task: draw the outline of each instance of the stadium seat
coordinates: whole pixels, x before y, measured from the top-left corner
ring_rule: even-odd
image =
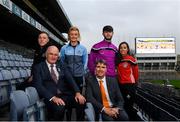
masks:
[[[14,61],[15,59],[14,55],[9,53],[9,57],[11,61]]]
[[[11,69],[11,72],[14,80],[15,78],[16,82],[16,83],[20,83],[24,81],[24,80],[21,76],[19,71],[14,69]]]
[[[1,64],[3,69],[7,69],[9,67],[9,63],[5,60],[0,60]]]
[[[86,103],[85,114],[85,119],[88,121],[95,121],[95,113],[93,105],[89,102]],[[99,121],[102,121],[102,118],[100,113],[99,116]]]
[[[45,121],[45,105],[43,101],[41,100],[40,99],[36,89],[33,87],[27,87],[25,90],[26,93],[29,99],[29,101],[31,105],[35,105],[35,108],[37,112],[37,120],[40,121]]]
[[[5,53],[5,58],[6,60],[10,60],[9,53]]]
[[[15,65],[14,61],[10,60],[8,60],[9,66],[10,67],[14,69],[15,67]]]
[[[25,109],[23,113],[23,121],[35,121],[33,122],[38,121],[37,116],[37,111],[35,106],[33,105],[31,105],[26,108]]]
[[[0,56],[0,60],[5,60],[5,56],[4,53],[1,53]]]
[[[19,62],[20,66],[20,67],[25,68],[25,65],[23,61],[21,61]]]
[[[0,71],[0,107],[4,105],[9,102],[9,98],[8,91],[9,83],[5,81],[4,80],[2,73]]]
[[[16,90],[16,81],[17,80],[13,79],[12,73],[8,70],[2,70],[1,72],[4,80],[2,80],[6,83],[4,84],[8,84],[6,87],[6,88],[8,92],[8,98],[9,100],[10,93],[15,90]]]
[[[39,96],[36,89],[33,87],[27,87],[25,90],[26,93],[29,99],[30,104],[35,104],[36,102],[40,100]]]
[[[26,71],[28,75],[28,78],[31,74],[31,70],[30,69],[26,69]]]
[[[20,67],[19,61],[16,61],[14,62],[17,69]]]
[[[25,115],[22,115],[26,112],[24,112],[29,105],[29,101],[27,96],[25,92],[21,90],[16,90],[18,91],[14,91],[11,93],[10,100],[10,120],[13,121],[27,120]]]
[[[23,79],[24,77],[24,79],[28,77],[28,75],[26,71],[27,70],[21,69],[19,69],[20,74]]]

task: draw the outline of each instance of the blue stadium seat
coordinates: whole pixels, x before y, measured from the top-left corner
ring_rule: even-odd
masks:
[[[23,121],[30,121],[28,122],[33,121],[34,121],[34,122],[38,120],[37,117],[37,110],[35,106],[33,105],[31,105],[26,108],[25,109],[23,113]]]
[[[26,69],[26,71],[28,75],[28,78],[31,74],[31,70],[30,69]]]
[[[11,69],[11,74],[12,72],[13,79],[15,79],[17,83],[20,83],[24,81],[24,80],[21,76],[19,71],[14,69]]]
[[[15,58],[13,54],[9,54],[9,57],[12,62],[13,60],[14,62]]]
[[[10,120],[13,121],[26,120],[25,116],[23,114],[25,110],[29,105],[29,101],[27,96],[25,92],[21,90],[16,90],[18,91],[14,91],[11,93],[10,100]]]
[[[88,121],[95,121],[95,113],[94,108],[92,104],[93,103],[88,102],[86,103],[85,114],[85,119]],[[102,121],[102,117],[100,113],[99,116],[99,121]]]
[[[5,81],[4,80],[2,73],[0,71],[0,107],[4,105],[9,102],[9,98],[8,91],[9,83]]]
[[[5,60],[5,56],[2,52],[2,54],[0,54],[0,58],[1,60]]]
[[[9,67],[9,63],[5,60],[0,60],[1,64],[3,69],[7,69]]]
[[[10,67],[14,69],[15,68],[15,64],[14,61],[8,60],[9,66]]]
[[[14,62],[16,67],[19,68],[20,66],[19,61],[16,61]]]
[[[35,104],[36,102],[40,100],[39,96],[36,89],[33,87],[27,87],[25,90],[26,93],[29,99],[30,104]]]
[[[8,83],[9,85],[7,88],[9,96],[11,92],[15,90],[16,90],[16,81],[14,80],[12,75],[10,71],[8,70],[3,70],[1,71],[3,78],[4,82]]]
[[[23,79],[24,77],[24,79],[28,77],[28,75],[26,71],[27,70],[21,69],[19,69],[20,74]]]
[[[20,67],[25,68],[25,65],[23,61],[21,61],[19,62],[20,66]]]
[[[26,93],[29,99],[29,101],[31,105],[35,105],[37,107],[35,107],[37,111],[37,117],[38,121],[45,121],[45,105],[43,101],[41,100],[40,100],[37,90],[33,87],[27,87],[25,90]]]
[[[10,60],[9,53],[6,53],[5,55],[5,59],[8,60]]]

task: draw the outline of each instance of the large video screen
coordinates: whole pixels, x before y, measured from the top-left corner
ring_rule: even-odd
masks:
[[[136,53],[138,54],[155,53],[159,54],[159,53],[163,54],[161,53],[175,53],[175,38],[135,38],[136,46]]]

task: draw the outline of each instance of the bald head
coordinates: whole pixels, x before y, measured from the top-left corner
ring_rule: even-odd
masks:
[[[57,62],[59,55],[59,49],[55,46],[49,46],[47,49],[46,54],[46,58],[47,62],[51,64],[55,64]]]

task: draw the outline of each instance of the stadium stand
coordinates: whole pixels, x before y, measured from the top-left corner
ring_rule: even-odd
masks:
[[[179,120],[180,118],[180,111],[179,104],[177,102],[173,101],[174,104],[170,104],[173,102],[169,102],[172,100],[168,100],[168,103],[167,100],[162,99],[162,97],[157,97],[157,94],[150,93],[146,90],[142,90],[144,89],[138,87],[137,89],[136,98],[136,103],[135,108],[139,111],[140,111],[142,115],[141,115],[143,120],[150,120],[163,121],[167,120],[171,121],[174,120]]]
[[[1,96],[0,97],[0,107],[8,103],[9,103],[9,97],[11,92],[17,89],[16,88],[16,87],[20,82],[24,82],[25,79],[30,76],[31,68],[31,66],[33,62],[32,58],[33,56],[33,50],[27,50],[27,49],[17,45],[13,44],[11,44],[2,40],[0,40],[1,45],[0,46],[0,88],[1,86],[0,92]]]

